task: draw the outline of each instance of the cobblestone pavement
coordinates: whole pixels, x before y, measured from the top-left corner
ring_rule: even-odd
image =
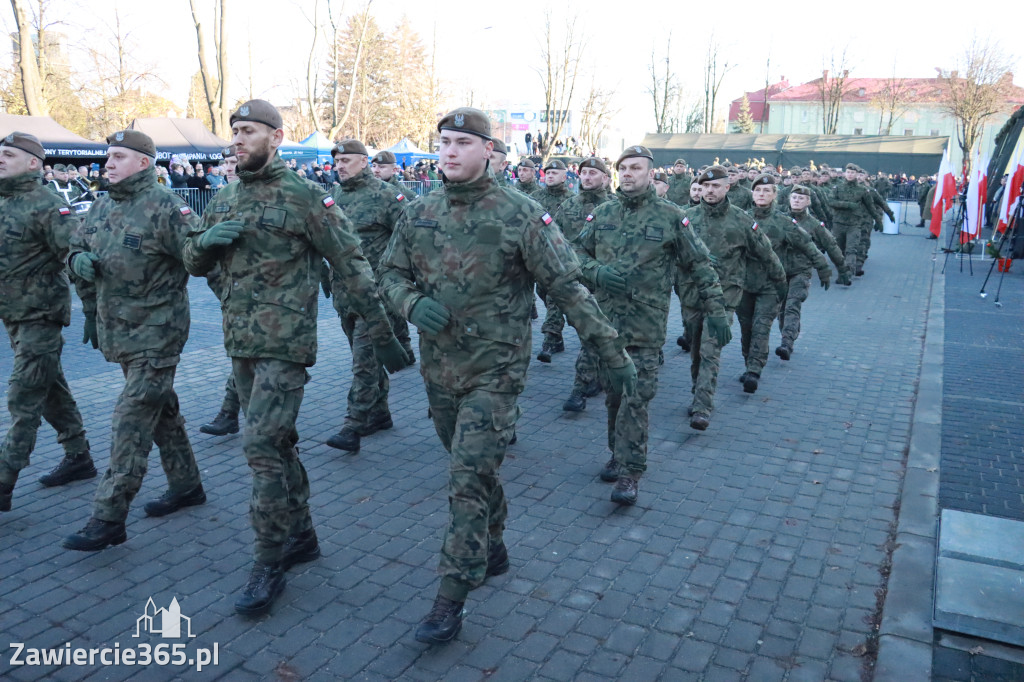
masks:
[[[827,292],[815,287],[805,307],[804,331],[789,363],[771,356],[758,393],[745,395],[736,379],[742,371],[738,337],[724,350],[717,404],[708,432],[688,428],[689,360],[673,343],[681,328],[677,307],[672,312],[659,393],[652,406],[649,466],[634,508],[618,508],[596,473],[607,458],[604,406],[598,397],[579,416],[561,412],[571,384],[577,336],[566,333],[567,350],[548,365],[532,364],[517,436],[501,471],[511,506],[507,540],[513,568],[470,595],[464,631],[449,646],[429,648],[414,641],[412,631],[433,602],[441,532],[447,521],[446,458],[426,414],[425,392],[416,370],[405,370],[391,379],[395,429],[365,438],[359,455],[344,455],[321,444],[342,425],[351,358],[329,303],[321,303],[321,348],[300,418],[300,449],[312,484],[311,506],[325,556],[290,570],[288,586],[269,617],[249,621],[234,614],[233,605],[251,562],[251,534],[247,518],[250,479],[237,436],[210,438],[197,429],[217,412],[229,364],[221,347],[219,309],[202,281],[192,282],[193,330],[176,383],[210,501],[162,519],[145,519],[141,506],[166,486],[155,457],[129,519],[127,543],[92,554],[65,551],[59,542],[88,518],[96,480],[48,490],[35,482],[59,457],[52,430],[43,425],[32,465],[22,473],[11,512],[0,515],[3,560],[0,631],[6,636],[0,674],[5,679],[342,679],[478,680],[549,679],[861,680],[870,673],[874,613],[884,590],[883,567],[902,480],[931,281],[932,245],[910,229],[904,236],[875,235],[866,277]],[[132,648],[185,641],[187,652],[217,646],[218,662],[197,675],[175,666],[18,666],[11,663],[15,642],[30,647]],[[119,370],[80,345],[82,316],[77,308],[64,353],[65,369],[100,463],[108,456],[110,414],[123,382]],[[161,609],[176,597],[195,637],[175,641],[146,633],[132,637],[149,598]],[[4,343],[0,371],[9,372],[11,359]],[[539,321],[534,323],[534,347],[539,348]]]

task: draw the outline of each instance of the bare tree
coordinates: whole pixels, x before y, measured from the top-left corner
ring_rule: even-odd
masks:
[[[229,103],[227,92],[228,78],[227,42],[226,20],[227,12],[226,7],[228,0],[214,0],[214,27],[215,73],[209,70],[206,57],[206,35],[196,5],[196,0],[189,0],[192,15],[197,37],[197,47],[200,71],[206,103],[210,113],[212,133],[225,138],[230,138]]]
[[[554,144],[558,140],[568,120],[585,41],[577,33],[577,17],[566,19],[564,35],[555,37],[551,13],[549,9],[545,14],[544,42],[541,47],[541,55],[544,65],[543,70],[538,70],[543,85],[545,106],[544,115],[545,132],[540,150],[544,163],[549,157]]]
[[[593,77],[591,83],[581,115],[580,126],[580,140],[587,151],[597,151],[601,146],[601,139],[608,126],[610,120],[619,111],[611,109],[611,103],[613,99],[613,91],[599,89]]]
[[[708,133],[713,132],[715,111],[717,103],[717,98],[724,76],[736,65],[725,62],[720,62],[719,57],[720,45],[712,32],[708,42],[704,66],[703,109],[702,113],[703,125],[703,132]]]
[[[971,154],[975,144],[981,135],[986,120],[999,113],[1010,111],[1014,105],[1008,100],[1013,88],[1010,57],[995,43],[975,38],[967,48],[958,65],[958,70],[939,70],[939,75],[945,84],[943,108],[956,120],[957,141],[963,156],[964,172],[969,174],[971,169]]]
[[[23,96],[28,114],[34,116],[47,116],[49,112],[43,94],[41,80],[32,37],[32,26],[29,21],[24,0],[11,0],[14,16],[18,31],[18,64]],[[39,52],[43,53],[43,43],[39,43]]]
[[[833,51],[830,57],[830,69],[823,69],[822,77],[818,83],[818,89],[822,110],[823,134],[832,135],[837,134],[838,124],[841,109],[844,99],[851,92],[848,84],[849,76],[846,48],[844,48],[838,59]]]
[[[896,67],[894,63],[893,75],[886,79],[883,86],[873,98],[871,104],[881,111],[878,133],[884,135],[891,135],[895,122],[910,110],[913,102],[912,89],[908,80],[896,77]]]
[[[347,37],[342,19],[344,11],[344,1],[336,15],[330,6],[332,1],[328,0],[328,15],[333,37],[331,45],[331,76],[330,81],[331,95],[328,108],[328,136],[332,141],[346,125],[350,115],[357,90],[357,84],[362,66],[367,29],[371,20],[370,9],[373,0],[369,0],[357,17],[358,31],[353,35],[350,30]],[[347,86],[347,98],[343,108],[340,100],[345,90],[341,82],[342,77],[341,54],[345,45],[354,50]]]
[[[671,51],[671,33],[668,34],[664,63],[664,75],[659,76],[659,70],[654,50],[652,49],[649,70],[651,81],[646,91],[652,96],[656,133],[673,132],[669,124],[669,111],[672,104],[678,102],[679,94],[679,89],[676,77],[672,72],[670,63]]]
[[[319,0],[314,0],[312,18],[303,13],[313,30],[313,37],[308,51],[305,85],[305,96],[304,101],[300,102],[310,128],[315,131],[319,125],[319,117],[317,103],[317,44],[320,33],[319,16]]]

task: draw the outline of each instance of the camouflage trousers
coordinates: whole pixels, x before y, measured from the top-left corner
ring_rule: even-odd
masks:
[[[466,393],[454,394],[428,382],[426,388],[431,414],[437,434],[449,455],[449,520],[444,539],[439,567],[442,578],[440,593],[450,599],[464,601],[469,591],[481,585],[486,576],[488,546],[501,542],[507,516],[507,504],[498,474],[509,441],[515,433],[515,425],[520,413],[516,394],[476,390]]]
[[[178,359],[141,358],[120,364],[125,378],[125,386],[114,408],[111,431],[111,455],[109,467],[99,483],[94,502],[94,517],[111,522],[123,522],[126,518],[132,501],[139,491],[148,466],[148,456],[154,443],[158,446],[161,465],[166,475],[169,489],[174,492],[185,492],[199,485],[201,480],[173,385]]]
[[[745,363],[745,370],[760,376],[768,358],[771,330],[780,307],[777,292],[772,288],[769,292],[756,293],[744,291],[736,311],[741,333],[741,348]]]
[[[375,354],[367,323],[362,317],[354,316],[352,331],[349,337],[352,354],[352,380],[348,394],[345,424],[358,430],[379,416],[389,414],[388,396],[390,384],[388,374]]]
[[[252,495],[250,501],[250,520],[255,536],[254,559],[262,563],[275,564],[281,560],[288,535],[304,533],[313,527],[308,502],[310,492],[307,474],[298,456],[296,421],[309,377],[303,364],[267,358],[232,358],[233,371],[242,407],[246,416],[243,438],[243,451],[253,475]]]
[[[64,375],[60,359],[63,342],[61,327],[57,322],[4,323],[14,355],[8,395],[8,405],[11,421],[0,454],[0,483],[14,484],[21,470],[28,466],[42,418],[46,420],[57,432],[57,440],[68,454],[77,454],[89,449],[81,416]]]
[[[547,291],[538,284],[537,287],[537,294],[544,303],[546,310],[546,314],[541,329],[542,333],[558,340],[562,339],[562,332],[564,328],[564,317],[562,312],[558,309],[556,304],[547,295]]]
[[[779,314],[779,327],[782,334],[782,345],[792,349],[799,335],[801,326],[801,314],[802,304],[808,297],[811,279],[811,273],[803,273],[789,277],[789,288],[787,298],[784,305]]]
[[[852,276],[859,268],[861,264],[860,258],[862,249],[861,244],[862,226],[858,224],[842,224],[835,221],[832,230],[838,245],[845,255],[845,264]]]
[[[649,431],[649,404],[657,392],[659,367],[662,363],[661,349],[630,346],[625,349],[633,361],[638,375],[636,391],[630,396],[614,392],[609,384],[605,372],[601,371],[602,385],[606,392],[605,403],[607,410],[607,431],[608,447],[616,461],[635,478],[639,478],[646,469],[647,450]]]
[[[240,402],[237,390],[235,386],[234,373],[229,374],[225,387],[225,395],[222,404],[221,410],[230,414],[238,415],[240,408]]]
[[[691,341],[691,376],[694,396],[692,406],[694,413],[711,414],[714,408],[713,398],[717,388],[717,382],[720,365],[721,348],[708,329],[704,311],[686,308],[686,325]],[[732,310],[726,310],[730,326],[732,322]]]
[[[581,346],[575,364],[575,376],[573,384],[573,391],[578,390],[582,391],[590,386],[595,381],[599,379],[599,366],[600,362],[598,356],[591,346],[581,341]]]
[[[873,223],[869,223],[866,225],[861,227],[861,235],[858,256],[858,262],[862,270],[868,256],[868,252],[871,245],[871,237],[873,229]]]

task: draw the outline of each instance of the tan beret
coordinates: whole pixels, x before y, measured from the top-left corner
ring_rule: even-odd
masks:
[[[397,163],[396,156],[392,152],[384,150],[377,153],[375,157],[373,157],[372,162],[376,164],[393,164]]]
[[[503,154],[507,154],[507,148],[505,144],[501,139],[497,138],[492,138],[493,145],[494,151]]]
[[[653,177],[653,180],[657,182],[668,183],[669,181],[669,177],[667,173],[661,172],[656,172]]]
[[[519,163],[519,167],[536,168],[536,164],[529,158],[522,158]]]
[[[491,140],[491,127],[489,118],[483,111],[470,107],[460,107],[446,114],[437,124],[437,131],[448,130],[473,134],[481,137],[487,140]]]
[[[224,159],[237,157],[237,153],[235,145],[230,145],[221,150],[221,154]]]
[[[283,127],[282,117],[276,108],[270,103],[264,100],[258,99],[253,99],[242,104],[230,117],[230,124],[233,126],[235,122],[245,121],[258,122],[276,130]]]
[[[811,197],[812,195],[811,190],[807,186],[803,185],[795,185],[791,191],[792,194],[797,194],[806,196]]]
[[[587,168],[597,169],[606,175],[610,175],[607,167],[605,163],[602,159],[595,157],[590,157],[582,162],[580,165],[580,169]]]
[[[0,144],[0,146],[14,147],[35,156],[41,160],[45,160],[45,152],[38,138],[30,134],[15,131],[7,135]]]
[[[721,179],[728,179],[728,173],[726,168],[720,165],[716,165],[708,168],[699,175],[699,182],[703,183],[706,182]]]
[[[552,169],[561,170],[567,170],[566,164],[562,160],[553,159],[548,161],[548,162],[544,167],[545,172]]]
[[[353,139],[346,139],[338,142],[331,152],[332,157],[339,154],[356,154],[368,156],[368,152],[365,146],[361,141]]]
[[[137,130],[128,129],[110,134],[106,139],[108,146],[115,147],[122,147],[136,151],[150,157],[155,158],[157,154],[155,145],[152,139],[146,134]]]
[[[756,188],[763,185],[773,186],[776,185],[775,178],[771,175],[766,173],[760,175],[752,181],[751,188],[752,189]]]
[[[649,159],[653,164],[653,155],[650,150],[645,147],[636,144],[635,146],[627,147],[620,155],[615,164],[616,169],[626,158],[641,157]]]

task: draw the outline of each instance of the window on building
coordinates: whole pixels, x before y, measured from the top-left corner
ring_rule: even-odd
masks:
[[[861,128],[854,128],[853,133],[855,135],[863,135],[863,129]]]
[[[930,135],[933,136],[938,136],[940,135],[940,131],[937,129],[933,129],[930,131]]]
[[[802,122],[806,123],[808,118],[808,112],[804,109],[801,113],[801,122]]]
[[[903,136],[912,136],[915,134],[914,133],[913,129],[905,129],[903,134],[905,135]]]
[[[866,92],[865,88],[859,88],[857,93],[858,97],[864,97]]]

